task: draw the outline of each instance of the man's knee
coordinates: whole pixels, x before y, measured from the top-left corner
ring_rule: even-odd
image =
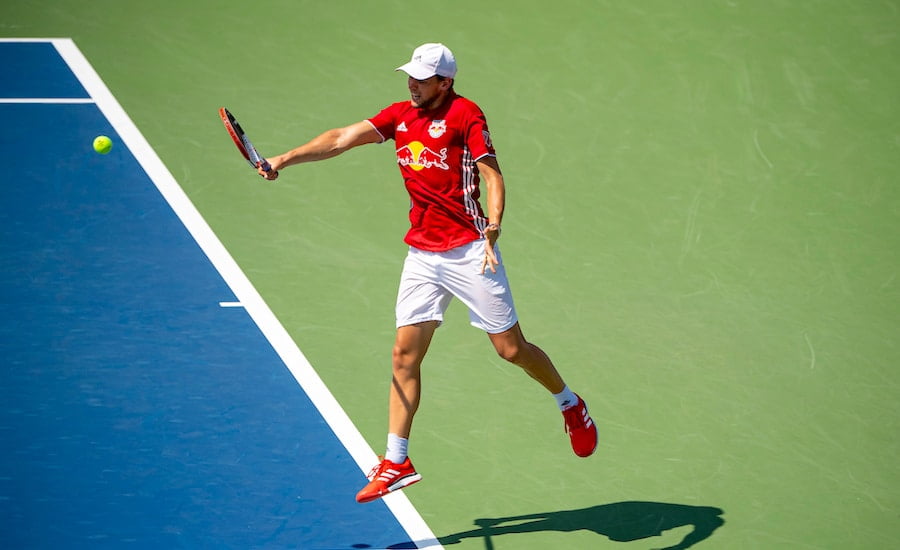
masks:
[[[504,342],[495,346],[496,351],[501,358],[511,363],[518,365],[522,364],[527,348],[527,343],[511,342]]]
[[[523,362],[527,362],[527,356],[530,352],[529,343],[525,340],[523,335],[517,324],[510,329],[501,333],[490,335],[490,339],[498,355],[505,360],[511,363],[521,366]]]
[[[399,380],[405,380],[418,378],[420,374],[420,368],[422,357],[422,353],[418,350],[398,345],[395,345],[392,352],[392,368],[394,377]]]
[[[402,346],[398,344],[395,344],[392,351],[392,362],[394,370],[407,370],[413,362],[415,355],[411,349]]]

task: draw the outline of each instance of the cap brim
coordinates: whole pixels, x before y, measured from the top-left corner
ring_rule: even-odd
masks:
[[[430,70],[420,64],[413,62],[409,62],[395,69],[395,71],[402,71],[404,72],[413,78],[419,80],[425,80],[437,74],[432,70]]]

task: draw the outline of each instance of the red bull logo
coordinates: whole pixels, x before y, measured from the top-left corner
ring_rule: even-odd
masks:
[[[447,126],[445,120],[433,120],[429,127],[428,132],[431,137],[436,139],[442,136],[446,132]]]
[[[397,150],[398,163],[402,166],[409,166],[414,170],[419,171],[423,169],[435,167],[444,170],[449,170],[449,166],[445,161],[447,157],[447,148],[441,149],[439,153],[434,151],[418,141],[413,141]]]

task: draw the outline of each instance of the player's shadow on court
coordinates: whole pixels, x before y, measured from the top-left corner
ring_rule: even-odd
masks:
[[[618,542],[629,542],[661,535],[665,531],[690,525],[694,528],[680,542],[663,550],[681,550],[689,548],[711,536],[716,529],[726,523],[720,516],[725,512],[718,508],[654,502],[630,501],[599,505],[582,509],[531,514],[499,518],[477,519],[474,523],[480,528],[439,537],[439,542],[444,545],[456,544],[467,538],[483,538],[486,550],[493,550],[493,539],[504,535],[540,532],[572,532],[582,530],[590,531]],[[399,545],[390,548],[406,548]]]

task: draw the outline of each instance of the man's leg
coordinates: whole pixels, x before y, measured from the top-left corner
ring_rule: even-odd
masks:
[[[421,382],[420,367],[438,324],[437,320],[398,327],[392,355],[392,368],[393,376],[390,390],[389,405],[389,432],[403,438],[409,438],[413,418],[418,407],[421,391]]]
[[[565,426],[574,452],[581,457],[590,456],[595,451],[597,444],[597,430],[583,400],[568,388],[550,359],[538,346],[526,341],[518,323],[503,332],[494,334],[488,333],[489,337],[497,352],[502,358],[520,367],[553,394],[565,419]]]
[[[389,398],[389,427],[387,454],[380,464],[375,467],[369,477],[369,482],[356,496],[357,502],[369,502],[419,481],[421,477],[415,470],[406,452],[413,419],[418,406],[421,393],[421,382],[420,367],[439,322],[435,320],[411,325],[398,327],[392,355],[392,368],[393,374]]]
[[[553,394],[558,394],[564,390],[566,384],[548,356],[537,346],[525,340],[519,324],[517,322],[512,328],[500,333],[488,335],[498,354],[504,359],[522,368],[529,375],[540,383]]]

